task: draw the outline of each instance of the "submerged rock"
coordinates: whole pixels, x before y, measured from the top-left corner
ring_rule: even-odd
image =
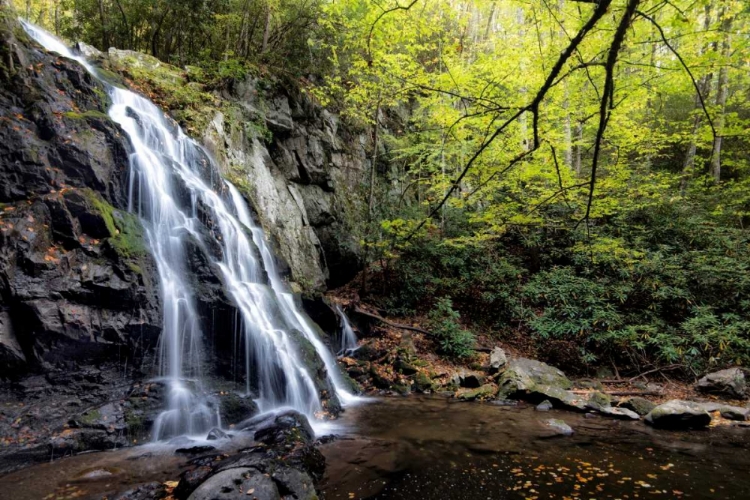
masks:
[[[559,435],[568,436],[574,434],[574,430],[565,422],[559,419],[549,419],[545,421],[546,426],[550,427],[552,429]]]
[[[699,391],[710,394],[714,394],[725,397],[735,399],[744,399],[748,396],[745,372],[740,367],[735,367],[708,374],[699,380],[696,387]]]
[[[687,401],[675,400],[671,400],[656,407],[650,412],[645,417],[646,422],[655,427],[669,429],[678,429],[703,428],[709,425],[712,419],[710,415],[700,404]]]

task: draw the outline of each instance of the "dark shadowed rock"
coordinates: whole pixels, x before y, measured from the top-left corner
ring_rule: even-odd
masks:
[[[687,401],[676,400],[672,400],[655,407],[645,418],[646,422],[655,427],[669,429],[678,429],[703,428],[709,425],[712,419],[710,415],[700,404]]]
[[[750,408],[745,408],[730,406],[722,406],[719,410],[721,417],[725,419],[737,421],[745,421],[750,420]]]
[[[167,492],[164,485],[158,482],[152,482],[137,486],[116,497],[115,500],[158,500],[167,498]]]
[[[735,367],[708,374],[699,380],[696,387],[701,392],[712,394],[734,399],[744,399],[748,396],[746,380],[744,370],[738,367]]]
[[[222,422],[226,426],[235,425],[254,416],[259,412],[258,407],[254,400],[249,396],[245,396],[232,392],[219,395],[219,406]]]
[[[261,419],[254,423],[249,423],[244,429],[254,431],[254,440],[268,444],[280,444],[289,441],[300,441],[306,443],[311,443],[314,438],[314,432],[305,416],[295,411],[291,410]]]
[[[280,493],[283,498],[293,498],[296,500],[316,500],[319,498],[316,492],[312,478],[307,474],[296,469],[286,467],[275,470],[271,477],[276,484]]]
[[[544,421],[545,425],[554,431],[557,435],[568,436],[574,433],[573,429],[565,422],[561,420],[557,419],[549,419]]]

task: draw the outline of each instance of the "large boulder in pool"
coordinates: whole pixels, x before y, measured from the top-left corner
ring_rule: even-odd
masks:
[[[708,374],[699,380],[696,387],[701,392],[722,396],[734,399],[745,399],[748,395],[745,373],[741,368],[735,367]]]
[[[279,444],[284,444],[292,442],[299,442],[303,444],[310,444],[314,438],[314,432],[307,418],[303,415],[293,410],[289,410],[274,414],[262,415],[246,421],[238,425],[242,430],[254,432],[254,440],[270,445]]]
[[[701,404],[687,401],[677,400],[671,400],[667,402],[659,405],[646,415],[645,419],[647,423],[657,428],[672,429],[688,429],[703,428],[709,425],[712,419],[710,415]]]
[[[279,500],[281,497],[275,482],[267,475],[253,468],[236,468],[221,472],[211,477],[195,490],[187,500],[245,500],[249,499],[262,500]]]
[[[541,362],[525,358],[514,358],[507,364],[507,368],[498,381],[499,388],[498,397],[502,399],[513,398],[526,400],[535,403],[539,403],[545,400],[551,401],[555,406],[580,410],[585,409],[585,401],[573,393],[569,391],[573,384],[561,370]]]

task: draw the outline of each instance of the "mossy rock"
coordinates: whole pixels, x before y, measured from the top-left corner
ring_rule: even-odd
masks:
[[[600,411],[603,409],[611,406],[611,397],[608,395],[598,391],[595,391],[590,394],[586,403],[586,407],[593,410]]]
[[[485,384],[478,388],[472,389],[466,389],[462,390],[457,393],[457,398],[466,401],[493,399],[497,392],[497,387],[491,384]]]

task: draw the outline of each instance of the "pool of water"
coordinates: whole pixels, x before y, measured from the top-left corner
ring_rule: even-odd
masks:
[[[459,402],[445,397],[380,398],[348,409],[334,428],[337,437],[320,446],[327,463],[326,475],[319,486],[326,499],[464,500],[505,499],[630,499],[677,498],[750,499],[750,429],[722,427],[702,431],[676,432],[654,430],[641,422],[627,422],[560,411],[538,412],[532,407]],[[123,450],[85,454],[41,464],[0,477],[0,500],[110,499],[133,486],[152,481],[173,481],[189,466],[187,457],[173,453],[176,446],[148,445]],[[215,452],[230,454],[251,444],[249,435],[239,435],[231,440],[211,443],[220,446]],[[544,422],[551,418],[563,420],[574,429],[574,435],[562,436]]]
[[[515,407],[463,402],[442,398],[409,397],[384,399],[348,410],[342,420],[347,429],[340,437],[321,448],[327,460],[327,470],[322,489],[326,499],[480,500],[485,499],[604,499],[685,498],[750,499],[750,428],[716,428],[702,431],[676,432],[654,430],[641,422],[626,422],[559,411],[539,412],[528,406]],[[544,423],[551,418],[562,419],[574,429],[574,435],[561,436]]]

